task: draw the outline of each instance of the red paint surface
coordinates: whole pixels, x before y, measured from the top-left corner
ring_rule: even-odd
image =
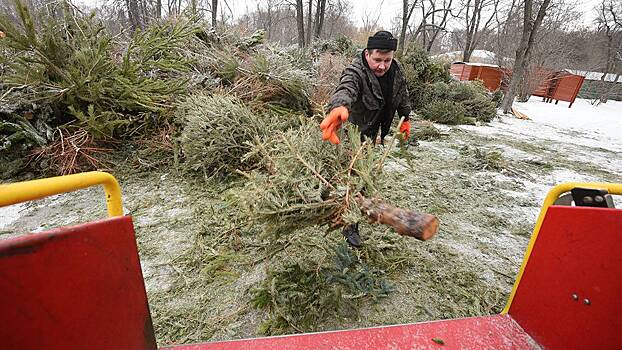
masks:
[[[416,349],[530,349],[538,347],[528,335],[508,315],[494,315],[496,316],[479,317],[382,327],[294,335],[188,345],[166,348],[170,350],[258,350],[277,349],[281,350],[298,349]],[[434,338],[443,340],[444,345],[434,343]]]
[[[502,68],[485,65],[481,65],[474,63],[467,64],[460,62],[456,62],[451,65],[450,74],[454,79],[463,81],[472,80],[481,80],[488,91],[493,92],[499,89],[501,86],[504,75],[506,74]]]
[[[555,89],[552,96],[553,99],[558,100],[570,102],[572,104],[575,100],[583,83],[585,78],[582,76],[571,74],[565,74],[560,76],[559,80]]]
[[[66,227],[7,240],[0,241],[0,349],[155,349],[156,345],[140,266],[131,217],[118,217],[71,227]]]
[[[548,210],[511,307],[509,313],[532,337],[546,348],[555,349],[621,349],[622,338],[622,210],[599,208],[551,206]],[[590,300],[590,306],[583,303],[586,298]],[[579,297],[578,301],[572,298],[573,293]]]

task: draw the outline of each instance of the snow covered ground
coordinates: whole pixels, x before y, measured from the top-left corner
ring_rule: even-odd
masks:
[[[527,120],[518,119],[513,116],[502,116],[485,126],[463,126],[468,130],[485,135],[497,140],[497,146],[508,160],[524,160],[542,162],[554,162],[552,158],[562,158],[572,165],[565,168],[555,168],[550,174],[539,176],[533,181],[524,181],[526,195],[541,202],[550,188],[556,184],[573,181],[582,182],[611,182],[622,183],[622,101],[612,101],[596,106],[591,104],[589,100],[577,99],[570,109],[567,102],[561,102],[557,105],[543,102],[540,98],[532,97],[527,103],[515,103],[514,107],[531,119]],[[532,145],[531,153],[506,144],[511,139],[517,140],[517,144],[526,142]],[[592,171],[585,171],[586,167],[600,169],[611,176],[605,177],[595,176]],[[622,207],[622,196],[613,196],[617,207]]]
[[[612,101],[596,106],[591,104],[589,100],[577,99],[570,109],[566,101],[558,104],[542,102],[540,98],[532,97],[527,103],[514,103],[517,109],[528,116],[531,120],[523,120],[508,116],[503,116],[489,124],[485,126],[463,126],[464,129],[474,131],[480,134],[488,135],[493,138],[498,135],[532,142],[536,148],[544,141],[551,147],[562,150],[566,149],[566,155],[573,158],[578,162],[589,162],[610,172],[619,175],[622,183],[622,101]],[[0,230],[4,229],[18,219],[27,207],[24,204],[0,208]],[[555,171],[556,177],[550,181],[556,183],[567,181],[599,181],[599,179],[587,178],[583,177],[575,171],[560,171]],[[530,154],[521,154],[520,150],[505,146],[499,145],[503,150],[504,155],[509,158],[534,157]],[[545,194],[548,183],[541,183],[540,188],[533,190]]]
[[[571,108],[567,108],[569,103],[561,101],[557,104],[543,102],[540,98],[532,97],[527,103],[515,103],[515,107],[530,118],[532,122],[525,124],[525,133],[540,137],[545,137],[554,140],[562,135],[564,141],[568,141],[564,134],[571,132],[576,133],[576,140],[589,146],[600,147],[622,153],[622,101],[610,101],[605,104],[592,105],[589,100],[577,99]]]
[[[595,107],[585,100],[577,100],[570,110],[567,103],[547,104],[533,97],[529,102],[514,105],[530,120],[517,119],[513,116],[502,116],[490,123],[476,126],[436,126],[444,132],[442,137],[396,152],[387,159],[382,195],[397,206],[418,209],[438,216],[442,224],[438,236],[424,244],[397,238],[419,262],[414,267],[405,267],[395,279],[400,289],[379,306],[365,309],[367,317],[323,326],[319,330],[412,322],[451,317],[463,317],[497,313],[504,306],[512,286],[544,197],[552,186],[566,181],[622,183],[622,102],[612,101]],[[262,313],[248,308],[246,292],[250,282],[262,280],[263,265],[246,265],[238,278],[213,283],[182,258],[202,252],[208,257],[215,257],[235,246],[243,261],[256,261],[255,232],[242,228],[232,231],[225,217],[236,213],[223,198],[224,187],[211,188],[170,174],[171,169],[159,169],[139,174],[118,174],[122,188],[124,206],[133,217],[146,286],[159,343],[217,340],[257,336],[256,330],[264,317]],[[105,199],[99,187],[0,209],[0,239],[105,217]],[[190,329],[217,329],[221,331],[196,332],[195,338],[180,339],[179,330],[165,315],[179,316],[179,324]],[[501,170],[482,166],[482,161],[493,152],[502,153]],[[207,235],[218,238],[218,244],[195,251],[194,241]],[[362,223],[365,239],[383,234],[382,229]],[[199,325],[192,323],[196,315],[211,315]],[[210,290],[210,295],[198,304],[197,298]],[[622,208],[622,201],[618,200],[615,205]]]

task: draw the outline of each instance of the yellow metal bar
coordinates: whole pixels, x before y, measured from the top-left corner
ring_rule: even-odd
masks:
[[[123,216],[123,212],[120,187],[116,179],[109,173],[93,171],[89,172],[22,182],[9,184],[0,185],[0,207],[38,199],[48,196],[74,191],[96,185],[103,185],[105,192],[109,217],[118,216]]]
[[[526,266],[538,236],[544,218],[549,207],[563,194],[571,191],[572,189],[577,188],[604,189],[611,194],[622,195],[622,184],[594,183],[567,182],[567,183],[559,184],[550,190],[545,199],[528,246],[520,269],[507,303],[501,314],[506,314],[508,313],[524,272]]]

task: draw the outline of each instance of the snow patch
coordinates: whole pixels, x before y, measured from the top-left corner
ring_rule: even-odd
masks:
[[[10,225],[22,216],[21,212],[26,208],[26,203],[22,203],[4,207],[0,207],[0,229],[3,229]]]

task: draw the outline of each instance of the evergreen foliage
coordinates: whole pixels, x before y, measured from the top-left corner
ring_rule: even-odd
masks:
[[[53,124],[57,125],[74,120],[98,137],[120,136],[145,123],[150,123],[156,115],[163,113],[169,106],[173,95],[183,92],[186,81],[175,73],[189,70],[188,61],[180,58],[173,48],[180,46],[182,41],[188,40],[198,26],[188,21],[182,21],[152,26],[145,32],[138,32],[120,58],[114,55],[115,47],[112,36],[106,32],[102,24],[92,14],[87,16],[76,13],[67,5],[63,8],[64,18],[46,17],[36,23],[43,23],[39,29],[35,27],[34,14],[20,1],[15,2],[20,15],[21,27],[15,26],[6,16],[0,20],[0,24],[8,35],[2,43],[10,54],[10,73],[5,76],[6,87],[29,86],[30,96],[17,95],[16,98],[25,98],[51,105],[56,112]],[[9,93],[8,99],[14,97]]]
[[[312,51],[313,52],[318,55],[323,53],[338,54],[343,56],[350,57],[354,56],[357,50],[357,48],[353,41],[349,38],[344,36],[339,36],[339,37],[326,40],[324,39],[317,40],[313,42]]]
[[[234,97],[225,95],[210,95],[203,93],[197,93],[189,96],[179,104],[177,111],[177,121],[181,126],[180,144],[185,158],[185,168],[194,171],[202,171],[206,176],[231,174],[238,170],[245,170],[255,168],[259,158],[253,156],[246,156],[253,148],[252,142],[258,139],[263,139],[268,137],[277,130],[284,129],[296,122],[296,118],[283,118],[275,114],[263,113],[254,114],[241,100]]]
[[[471,82],[458,82],[450,80],[448,69],[444,65],[429,58],[426,51],[415,47],[408,51],[402,61],[405,70],[411,102],[413,109],[420,112],[427,119],[441,123],[454,124],[471,123],[475,120],[483,122],[490,122],[496,115],[496,106],[481,82],[477,81]]]
[[[462,105],[454,102],[445,100],[446,101],[435,101],[427,105],[425,109],[422,111],[421,116],[425,119],[430,120],[437,123],[454,125],[467,123],[465,116],[466,110]]]
[[[269,140],[255,140],[252,151],[245,157],[258,156],[267,172],[254,171],[249,175],[243,191],[239,195],[239,203],[254,221],[266,225],[266,232],[277,237],[293,230],[316,225],[328,224],[332,227],[360,221],[362,217],[355,197],[362,192],[369,196],[376,192],[375,173],[381,170],[380,160],[369,143],[361,144],[358,132],[349,124],[347,129],[348,137],[337,147],[321,140],[319,129],[315,121],[303,118],[301,127],[273,134]]]
[[[441,133],[431,122],[427,121],[422,121],[415,126],[414,133],[414,139],[417,140],[429,141],[438,139],[441,137]]]
[[[434,84],[439,82],[448,83],[450,80],[448,69],[440,63],[430,59],[426,51],[416,46],[410,48],[401,61],[405,71],[405,75],[409,92],[411,105],[414,110],[420,110],[431,101],[434,90],[432,87]]]
[[[299,331],[315,331],[320,323],[335,317],[351,317],[357,315],[357,310],[361,300],[367,298],[377,299],[385,297],[394,290],[393,286],[382,277],[382,271],[373,269],[359,259],[347,245],[343,242],[331,248],[334,254],[332,263],[328,263],[318,266],[306,266],[301,263],[295,263],[271,270],[267,279],[262,282],[259,286],[251,291],[252,296],[251,303],[255,308],[270,310],[270,317],[261,325],[260,332],[270,335],[286,333],[292,329]]]
[[[474,121],[485,122],[490,122],[496,115],[496,108],[494,103],[483,85],[480,81],[458,82],[454,81],[449,83],[439,82],[432,84],[432,90],[429,95],[429,102],[421,111],[422,116],[427,119],[441,123],[450,124],[454,124],[473,123]]]

